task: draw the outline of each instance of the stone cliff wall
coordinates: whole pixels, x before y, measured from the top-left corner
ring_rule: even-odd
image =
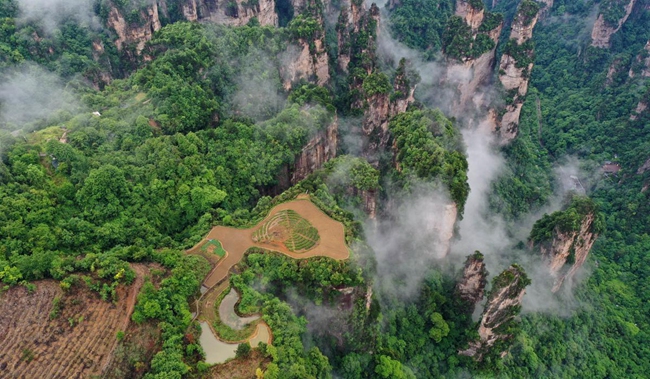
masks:
[[[604,48],[609,48],[611,36],[620,30],[622,26],[627,20],[633,10],[636,0],[627,0],[625,7],[625,14],[618,22],[616,26],[608,25],[605,20],[603,14],[600,14],[594,24],[591,35],[592,41],[591,45],[595,47]]]
[[[482,314],[481,320],[478,331],[479,335],[479,340],[470,342],[469,348],[458,353],[464,355],[471,356],[480,361],[491,349],[498,341],[505,341],[513,338],[508,332],[507,324],[514,322],[515,317],[519,314],[522,299],[525,293],[525,287],[531,283],[524,271],[520,266],[513,264],[493,280],[492,287],[484,310]],[[506,351],[500,351],[496,353],[502,354]]]
[[[303,148],[301,153],[295,160],[294,167],[291,176],[291,184],[294,185],[305,178],[310,174],[322,167],[324,163],[336,157],[338,141],[338,121],[336,116],[333,121],[329,124],[325,130],[318,131]]]
[[[320,0],[302,0],[304,1],[294,2],[294,11],[299,12],[303,15],[315,19],[319,24],[319,28],[314,36],[309,40],[301,38],[296,41],[300,51],[298,55],[291,59],[288,65],[281,67],[281,71],[283,79],[283,86],[288,92],[298,80],[306,80],[321,86],[326,85],[329,81],[330,77],[329,68],[329,56],[326,49],[324,17],[323,13],[324,5]]]
[[[520,6],[512,24],[509,42],[499,64],[499,79],[506,93],[507,99],[505,109],[491,113],[493,129],[499,134],[500,144],[506,144],[516,137],[518,130],[520,115],[528,88],[529,81],[533,66],[532,58],[534,53],[532,47],[528,43],[532,37],[534,28],[537,22],[539,14],[539,7],[535,5],[527,7],[524,1]],[[529,64],[521,60],[528,59]]]
[[[224,25],[241,26],[246,25],[252,18],[256,17],[262,26],[278,26],[278,17],[275,10],[275,0],[258,0],[254,2],[246,0],[235,0],[231,1],[221,0],[180,0],[184,18],[189,21],[209,21]]]
[[[552,291],[557,292],[561,287],[564,281],[573,277],[577,271],[584,263],[598,235],[591,231],[594,220],[594,214],[588,214],[583,220],[579,230],[574,232],[564,233],[556,229],[551,244],[540,244],[541,254],[548,267],[551,274],[555,279]]]
[[[109,12],[107,23],[107,27],[115,32],[117,36],[115,43],[118,50],[122,50],[127,45],[135,44],[135,50],[137,54],[141,53],[147,41],[151,39],[154,32],[158,30],[162,27],[158,12],[158,7],[155,3],[140,11],[140,15],[141,21],[137,23],[130,23],[126,21],[124,15],[116,6],[112,6]]]
[[[475,58],[465,58],[461,61],[449,59],[447,64],[445,73],[441,79],[441,85],[453,88],[457,95],[452,101],[449,111],[452,116],[463,119],[466,115],[476,113],[475,110],[484,107],[484,99],[477,95],[481,92],[480,87],[488,84],[492,76],[495,63],[496,45],[502,30],[503,24],[501,23],[493,29],[485,33],[494,43],[495,47]],[[486,17],[484,7],[475,8],[468,2],[464,0],[456,0],[456,16],[460,16],[471,29],[473,41],[477,38],[480,28]]]
[[[485,267],[484,258],[482,254],[478,251],[468,257],[465,263],[462,276],[456,286],[456,291],[460,298],[472,305],[472,312],[474,306],[482,300],[484,296],[484,291],[487,284],[487,271]]]

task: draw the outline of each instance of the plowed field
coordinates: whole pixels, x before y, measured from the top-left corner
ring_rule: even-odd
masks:
[[[48,280],[36,282],[36,290],[30,294],[24,287],[15,287],[0,295],[0,378],[87,378],[93,375],[100,375],[108,362],[115,345],[117,331],[126,330],[146,268],[138,265],[135,269],[138,275],[135,283],[128,288],[122,287],[118,288],[118,300],[116,304],[101,300],[96,294],[85,288],[73,288],[69,294],[64,294],[57,282]],[[50,316],[55,298],[59,299],[60,311],[57,317],[51,320]]]

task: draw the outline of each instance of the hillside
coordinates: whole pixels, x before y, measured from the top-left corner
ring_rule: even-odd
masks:
[[[650,209],[650,0],[391,0],[382,5],[363,1],[285,0],[234,1],[212,0],[0,0],[0,347],[0,370],[11,377],[220,378],[280,378],[581,377],[598,378],[645,377],[650,369],[650,300],[647,289]]]

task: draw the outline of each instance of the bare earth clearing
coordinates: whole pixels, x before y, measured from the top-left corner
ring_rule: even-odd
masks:
[[[345,233],[343,224],[332,219],[311,202],[307,195],[300,195],[297,199],[277,205],[269,213],[266,218],[252,228],[240,229],[221,226],[214,227],[203,240],[186,252],[190,254],[201,254],[201,247],[208,242],[215,240],[220,241],[226,253],[224,257],[218,261],[203,283],[208,290],[203,295],[199,301],[197,317],[201,320],[205,320],[214,334],[219,338],[212,325],[215,319],[215,304],[220,295],[228,286],[227,278],[232,267],[236,265],[243,257],[246,251],[253,246],[281,253],[296,259],[301,259],[315,257],[327,257],[338,260],[349,259],[349,251],[345,243]],[[295,224],[300,225],[301,231],[313,226],[318,232],[314,235],[298,235],[312,241],[308,249],[302,251],[297,249],[292,239],[290,243],[291,250],[287,246],[288,235],[296,231],[288,230],[275,231],[276,215],[281,212],[279,216],[285,217],[286,211],[292,211],[312,225],[307,226],[298,219]],[[252,346],[265,339],[267,343],[271,343],[271,336],[265,323],[259,323],[255,334],[248,339]],[[260,238],[260,230],[264,226],[264,238]],[[215,257],[210,257],[211,262],[215,261]],[[264,325],[267,330],[260,330]]]
[[[129,287],[120,286],[117,291],[119,300],[115,304],[101,300],[97,294],[84,287],[73,287],[70,294],[64,294],[57,282],[52,280],[35,282],[36,290],[30,294],[24,287],[13,287],[0,296],[0,372],[2,377],[9,378],[86,378],[92,375],[100,375],[110,361],[112,352],[116,345],[116,332],[127,328],[144,276],[149,270],[143,265],[133,265],[137,275],[135,283]],[[50,320],[53,303],[56,297],[60,298],[61,308],[58,317]]]

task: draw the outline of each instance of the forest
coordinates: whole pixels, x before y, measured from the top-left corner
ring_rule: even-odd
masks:
[[[0,0],[0,310],[14,306],[2,301],[20,290],[33,297],[46,282],[61,289],[48,318],[54,323],[61,306],[88,290],[97,300],[117,305],[126,289],[140,284],[127,331],[116,329],[111,364],[121,366],[115,375],[133,378],[221,378],[248,369],[241,377],[274,378],[643,378],[650,370],[650,201],[650,1],[646,0],[402,0],[373,5],[359,1],[220,1],[213,7],[203,0],[154,1],[96,0]],[[323,213],[343,226],[348,260],[319,257],[296,259],[279,251],[253,247],[228,272],[227,285],[238,293],[237,314],[259,316],[272,332],[272,343],[253,346],[241,342],[235,358],[224,364],[208,364],[196,307],[207,289],[204,281],[216,267],[211,258],[187,252],[217,226],[250,228],[265,220],[272,208],[305,195]],[[552,252],[563,236],[574,236],[570,248],[550,254],[567,278],[558,293],[547,284],[557,278],[539,247]],[[14,364],[0,347],[0,365],[43,365],[45,355],[23,350]],[[595,239],[584,260],[575,257],[587,234]],[[147,329],[159,336],[149,345],[130,334]],[[507,128],[515,131],[511,140],[502,138]],[[518,122],[505,125],[512,113]],[[145,265],[150,275],[138,276]]]

